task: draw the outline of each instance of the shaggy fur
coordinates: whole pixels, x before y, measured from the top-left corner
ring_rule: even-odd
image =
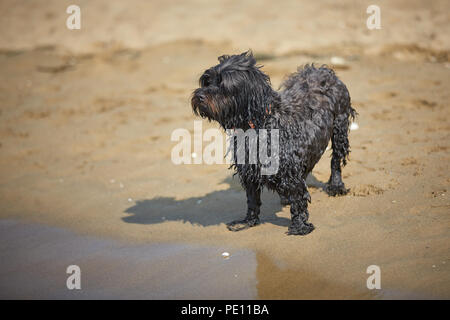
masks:
[[[272,89],[269,77],[261,71],[250,51],[237,55],[218,57],[220,63],[204,72],[199,81],[201,87],[194,91],[191,102],[194,113],[211,121],[216,121],[225,129],[279,129],[279,168],[275,175],[261,175],[261,164],[232,164],[247,195],[248,210],[244,220],[234,221],[227,225],[230,230],[237,231],[258,225],[261,202],[260,195],[264,186],[280,195],[282,203],[291,205],[291,224],[288,230],[289,235],[305,235],[314,230],[314,226],[308,221],[309,215],[307,207],[311,200],[305,181],[307,176],[321,157],[331,138],[332,144],[331,175],[325,189],[330,196],[344,195],[348,192],[341,178],[341,166],[345,165],[350,150],[348,136],[350,118],[354,118],[356,111],[351,107],[349,93],[346,87],[336,76],[334,71],[324,66],[317,68],[312,65],[305,66],[289,76],[278,92]]]

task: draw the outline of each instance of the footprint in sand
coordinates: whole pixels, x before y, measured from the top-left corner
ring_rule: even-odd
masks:
[[[371,195],[378,195],[383,194],[385,190],[381,188],[371,184],[367,185],[361,185],[353,187],[350,191],[350,194],[354,196],[358,196],[365,197]]]

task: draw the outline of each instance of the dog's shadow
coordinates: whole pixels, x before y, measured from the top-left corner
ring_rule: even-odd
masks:
[[[128,216],[122,218],[123,222],[141,224],[156,224],[168,221],[181,221],[184,223],[188,222],[194,225],[209,226],[220,224],[243,218],[246,212],[246,199],[245,192],[239,184],[238,179],[230,177],[222,181],[230,186],[225,190],[215,191],[200,197],[194,197],[176,201],[174,197],[161,197],[145,200],[138,200],[135,205],[125,210]],[[275,215],[283,209],[278,194],[264,190],[261,197],[262,202],[261,213],[261,223],[271,223],[280,226],[287,227],[290,223],[290,219]],[[308,187],[324,189],[325,184],[317,180],[314,176],[310,175],[307,180]]]

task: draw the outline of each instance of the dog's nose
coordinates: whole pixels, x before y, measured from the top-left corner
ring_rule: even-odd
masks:
[[[197,98],[198,98],[200,102],[204,102],[205,98],[205,95],[200,93],[197,94]]]

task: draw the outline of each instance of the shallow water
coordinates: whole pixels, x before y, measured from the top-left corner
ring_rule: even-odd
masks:
[[[134,244],[113,240],[81,235],[65,229],[10,220],[0,220],[0,299],[431,299],[431,295],[388,288],[381,290],[368,290],[365,286],[339,281],[338,277],[333,278],[317,272],[289,268],[262,253],[249,250],[185,244],[158,243],[148,244]],[[78,265],[81,270],[81,290],[69,290],[66,285],[67,278],[71,275],[65,272],[69,265]],[[230,257],[224,257],[223,252],[228,252]]]
[[[254,252],[247,250],[233,250],[225,248],[187,245],[188,244],[154,244],[138,245],[81,235],[62,229],[41,225],[24,223],[10,220],[0,220],[0,298],[29,299],[211,299],[223,299],[232,297],[238,299],[248,299],[257,298],[256,273],[256,258]],[[81,270],[81,290],[69,290],[66,285],[66,280],[70,275],[65,272],[69,265],[78,265]],[[224,251],[230,252],[230,256],[227,260],[221,256]]]

